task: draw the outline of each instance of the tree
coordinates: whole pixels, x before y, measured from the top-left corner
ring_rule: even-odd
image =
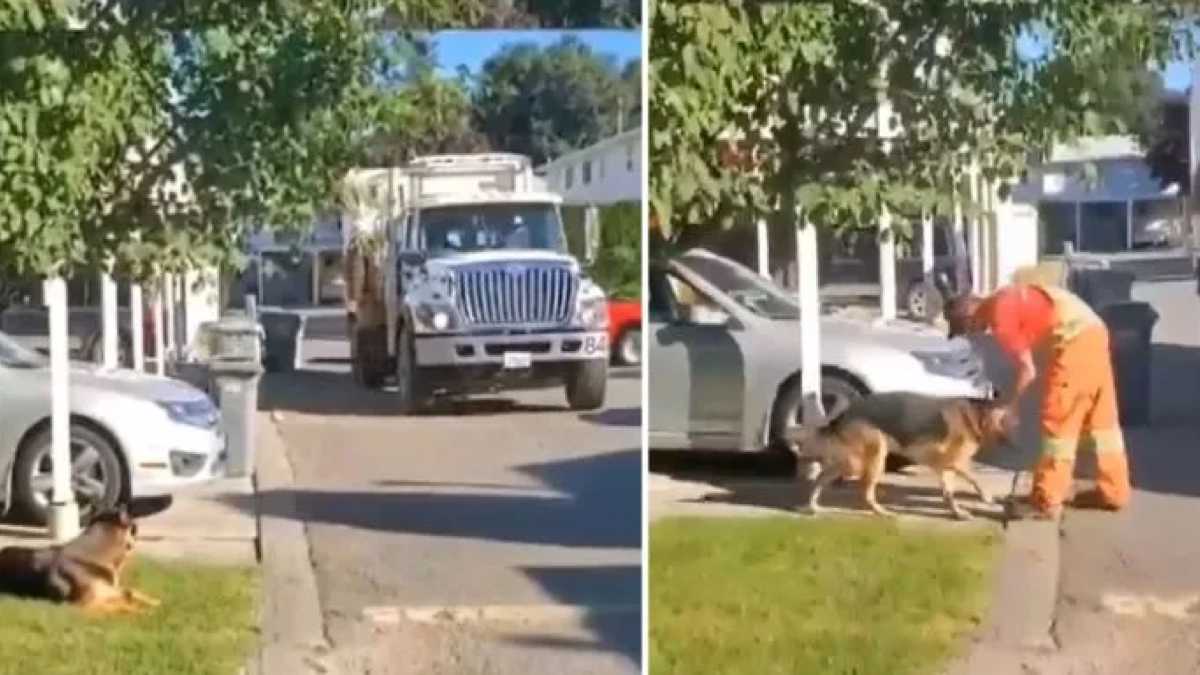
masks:
[[[622,89],[620,72],[612,59],[601,56],[574,37],[568,37],[542,50],[532,43],[510,45],[484,63],[475,88],[476,123],[495,148],[529,155],[539,164],[574,149],[584,147],[614,133]]]
[[[462,81],[442,78],[429,71],[395,90],[381,92],[377,122],[378,130],[372,134],[365,150],[365,164],[372,166],[395,165],[422,154],[484,152],[490,149],[487,137],[474,128],[473,107],[470,95]]]
[[[336,183],[359,158],[380,114],[385,121],[405,119],[406,101],[379,96],[377,86],[386,70],[395,68],[378,38],[389,21],[405,20],[403,39],[417,26],[473,26],[496,11],[497,3],[476,0],[284,1],[268,3],[215,0],[202,3],[154,3],[131,0],[91,3],[68,0],[13,0],[0,9],[0,137],[0,273],[40,276],[97,269],[114,261],[120,272],[135,279],[207,264],[237,264],[248,231],[262,227],[300,232],[311,226],[313,213],[334,199]],[[454,89],[421,81],[418,86],[451,109],[456,105]],[[554,16],[556,22],[573,22],[592,6],[585,4]],[[529,10],[539,23],[549,9]]]
[[[1188,48],[1179,31],[1184,17],[1183,3],[1090,3],[1020,0],[986,3],[965,0],[895,4],[845,0],[803,3],[691,3],[660,1],[651,5],[650,182],[652,207],[668,238],[682,227],[715,222],[732,223],[734,214],[780,218],[791,223],[800,208],[808,221],[827,229],[873,227],[884,207],[896,215],[899,228],[926,208],[947,211],[965,166],[975,161],[989,179],[1020,177],[1028,160],[1042,156],[1054,143],[1113,128],[1113,113],[1098,105],[1105,87],[1104,64],[1121,54],[1133,54],[1144,62],[1159,62]],[[1046,47],[1035,57],[1020,54],[1016,43],[1034,31]],[[883,129],[895,131],[882,140],[875,126],[881,100],[890,104]],[[735,162],[719,151],[735,142]]]

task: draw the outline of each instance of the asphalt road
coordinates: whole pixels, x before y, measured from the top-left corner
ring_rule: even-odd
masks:
[[[636,673],[641,663],[640,554],[641,530],[640,379],[636,369],[612,372],[606,410],[583,414],[566,409],[561,387],[458,403],[425,416],[400,417],[389,393],[360,390],[350,381],[343,343],[317,340],[305,343],[309,367],[295,374],[270,376],[263,389],[265,407],[279,411],[278,423],[295,474],[297,503],[304,519],[327,632],[335,648],[332,658],[344,672],[399,673]],[[461,623],[423,622],[420,617],[450,609],[485,618]]]

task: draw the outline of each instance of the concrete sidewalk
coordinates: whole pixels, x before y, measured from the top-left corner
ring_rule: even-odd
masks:
[[[138,519],[139,531],[137,553],[160,559],[239,565],[258,565],[259,529],[255,506],[255,488],[251,477],[225,479],[174,494],[165,509]],[[42,546],[51,544],[46,528],[9,523],[0,524],[0,546],[19,544],[29,546]]]

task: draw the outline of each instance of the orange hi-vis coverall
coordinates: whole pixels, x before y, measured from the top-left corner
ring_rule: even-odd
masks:
[[[1063,504],[1072,482],[1076,453],[1080,446],[1097,454],[1097,494],[1102,506],[1117,509],[1127,505],[1131,490],[1127,458],[1119,418],[1107,327],[1083,300],[1059,287],[1037,284],[1017,284],[1001,289],[985,300],[978,312],[1002,348],[1015,358],[1029,350],[1049,348],[1050,354],[1041,413],[1041,453],[1034,472],[1032,506],[1046,512]]]

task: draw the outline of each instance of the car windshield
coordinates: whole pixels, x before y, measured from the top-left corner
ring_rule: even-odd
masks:
[[[425,248],[434,255],[458,252],[505,249],[534,249],[565,252],[565,242],[556,209],[550,204],[489,204],[435,207],[420,210],[420,222]]]
[[[0,366],[15,368],[37,368],[45,366],[47,361],[42,355],[21,345],[4,333],[0,333]]]
[[[794,321],[799,319],[800,314],[797,300],[779,286],[735,262],[723,258],[695,253],[687,253],[679,258],[678,262],[703,278],[743,307],[761,316],[775,320]]]

